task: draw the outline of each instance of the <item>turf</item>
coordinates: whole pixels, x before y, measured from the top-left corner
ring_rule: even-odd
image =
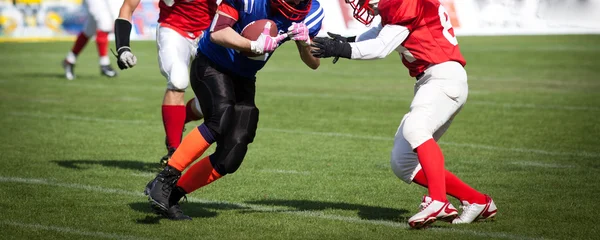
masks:
[[[165,81],[158,71],[155,42],[135,42],[133,47],[140,64],[112,79],[100,77],[93,43],[83,52],[76,67],[77,79],[69,82],[63,78],[60,64],[71,43],[2,43],[0,63],[0,134],[0,217],[1,239],[387,239],[593,239],[599,235],[600,163],[600,36],[522,36],[518,37],[459,37],[462,51],[468,62],[470,94],[466,105],[440,143],[446,156],[446,167],[474,187],[492,196],[500,209],[496,221],[457,226],[439,222],[428,230],[416,231],[407,229],[406,220],[415,213],[425,189],[398,181],[388,165],[394,133],[411,100],[414,82],[395,54],[384,60],[357,62],[342,60],[333,66],[327,59],[316,72],[304,67],[291,43],[284,45],[257,77],[257,103],[261,111],[258,134],[239,171],[191,194],[182,209],[195,219],[190,222],[175,222],[160,218],[152,213],[142,192],[144,186],[157,172],[158,159],[166,153],[160,110]],[[186,125],[189,132],[197,122]]]

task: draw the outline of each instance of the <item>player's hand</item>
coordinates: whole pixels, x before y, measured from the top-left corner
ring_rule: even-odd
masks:
[[[135,55],[131,52],[129,48],[125,47],[122,47],[122,48],[118,50],[117,62],[118,66],[121,70],[134,67],[137,63],[137,59]]]
[[[289,37],[290,35],[291,40],[298,41],[301,45],[305,46],[309,46],[311,44],[311,40],[309,34],[309,30],[307,26],[303,23],[294,23],[288,28],[288,32],[287,33]]]
[[[169,7],[173,6],[176,0],[161,0]]]
[[[329,37],[335,39],[333,40],[338,40],[344,42],[355,42],[355,36],[348,37],[344,37],[339,34],[328,32],[327,33]]]
[[[319,37],[315,37],[311,45],[314,49],[310,51],[314,57],[321,58],[338,57],[351,58],[352,49],[349,43],[329,38]]]
[[[253,53],[262,55],[263,54],[272,52],[278,47],[279,43],[288,37],[288,34],[280,34],[275,37],[270,37],[271,22],[267,22],[264,27],[263,31],[256,41],[251,41],[251,50]]]

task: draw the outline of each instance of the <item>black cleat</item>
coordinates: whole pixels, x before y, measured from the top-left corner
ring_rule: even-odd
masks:
[[[165,214],[162,214],[166,217],[171,220],[182,221],[189,221],[193,219],[191,217],[184,214],[181,209],[179,204],[174,204],[176,205],[171,206]]]
[[[67,80],[74,80],[75,78],[74,70],[75,64],[73,64],[69,62],[65,59],[62,64],[63,68],[65,72],[65,76]]]
[[[160,163],[161,167],[166,167],[173,154],[176,150],[175,148],[168,148],[168,153],[160,159]]]
[[[112,77],[116,77],[118,75],[116,71],[109,65],[103,65],[105,66],[100,66],[100,71],[102,76],[103,75],[112,78]]]
[[[171,193],[175,187],[177,182],[181,175],[180,171],[170,166],[168,166],[163,169],[149,185],[151,186],[148,196],[149,201],[152,207],[159,213],[163,213],[168,211],[170,207],[169,200]]]

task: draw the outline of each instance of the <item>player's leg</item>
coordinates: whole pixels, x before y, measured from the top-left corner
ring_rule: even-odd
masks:
[[[113,77],[117,76],[117,72],[110,66],[110,59],[108,55],[108,37],[109,33],[113,31],[113,26],[115,17],[114,17],[109,4],[109,0],[95,0],[93,1],[86,1],[89,8],[90,17],[94,19],[96,23],[96,43],[99,60],[100,69],[101,75],[109,77]]]
[[[460,64],[453,62],[448,62],[433,66],[426,70],[424,75],[417,83],[415,87],[415,96],[411,104],[410,111],[405,118],[403,124],[402,134],[417,154],[417,157],[428,182],[429,196],[423,199],[424,206],[421,211],[409,219],[409,224],[417,228],[426,226],[440,216],[435,216],[439,211],[451,213],[441,218],[448,220],[456,216],[456,211],[447,200],[445,179],[444,158],[441,149],[432,135],[457,113],[466,101],[468,90],[466,73]]]
[[[210,67],[208,61],[204,58],[196,59],[191,64],[190,79],[195,93],[200,102],[205,114],[205,123],[194,129],[186,136],[163,171],[155,179],[152,188],[149,193],[149,197],[154,207],[161,211],[165,212],[186,193],[210,183],[225,174],[214,169],[211,160],[212,156],[204,158],[187,170],[183,177],[180,173],[204,153],[213,142],[217,141],[217,152],[222,147],[223,143],[222,133],[227,131],[233,119],[234,105],[234,89],[231,81],[228,76]],[[161,175],[173,176],[165,180]]]
[[[89,39],[95,35],[96,23],[95,19],[90,15],[86,21],[83,31],[79,33],[71,49],[67,54],[66,58],[63,61],[63,66],[65,73],[65,77],[69,80],[75,79],[74,69],[77,59],[77,58],[80,53],[88,43]]]
[[[186,118],[185,123],[186,123],[199,120],[203,118],[203,115],[198,99],[195,97],[191,99],[186,103]]]
[[[190,56],[191,54],[189,45],[191,44],[189,40],[170,28],[159,26],[157,29],[157,43],[159,67],[162,75],[167,79],[167,85],[162,104],[161,111],[166,137],[165,143],[168,153],[161,160],[161,164],[166,164],[174,151],[179,147],[181,140],[186,119],[186,107],[184,99],[184,95],[189,83],[189,76],[188,69]]]

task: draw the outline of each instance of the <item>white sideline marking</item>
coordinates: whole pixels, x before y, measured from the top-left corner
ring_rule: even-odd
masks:
[[[133,240],[140,239],[147,239],[149,238],[144,238],[133,236],[128,236],[109,233],[99,232],[93,232],[74,229],[72,228],[51,226],[36,224],[30,224],[8,221],[0,221],[0,225],[8,225],[22,228],[33,229],[37,229],[71,234],[87,236],[92,237],[114,239],[129,239]]]
[[[307,171],[285,170],[277,169],[276,169],[264,169],[259,171],[263,172],[274,173],[291,174],[299,174],[308,175],[311,173]]]
[[[460,143],[441,141],[438,143],[442,145],[447,145],[499,151],[506,151],[522,153],[531,153],[555,156],[565,156],[588,157],[597,158],[595,157],[600,157],[600,153],[594,152],[587,152],[583,151],[579,152],[572,152],[550,151],[526,148],[520,148],[500,147],[487,145],[466,143]],[[135,124],[146,126],[150,126],[154,122],[142,120],[128,120],[112,119],[88,117],[84,117],[69,115],[63,115],[39,113],[27,112],[8,112],[8,114],[15,116],[24,116],[42,118],[61,119],[83,121],[106,122],[112,123]],[[264,128],[259,127],[258,131],[276,132],[298,134],[334,137],[338,137],[358,139],[384,141],[393,141],[393,137],[385,137],[365,135],[359,135],[331,132],[318,132],[286,129]]]
[[[404,223],[382,220],[368,220],[355,217],[350,217],[334,215],[328,215],[318,211],[297,211],[287,207],[268,207],[259,205],[221,201],[215,201],[200,199],[189,197],[187,201],[200,203],[221,204],[238,206],[241,209],[247,209],[255,211],[279,213],[296,215],[306,217],[314,217],[323,219],[345,221],[343,222],[370,224],[377,225],[387,226],[404,229],[409,229],[408,225]],[[87,185],[79,184],[62,183],[52,182],[46,179],[37,179],[14,177],[6,177],[0,176],[0,182],[32,184],[63,187],[112,194],[146,197],[142,192],[136,192],[117,189],[113,189]],[[500,232],[482,232],[470,230],[464,230],[449,228],[431,228],[432,231],[452,232],[460,234],[517,240],[524,240],[543,239],[541,238],[533,238]],[[76,232],[87,233],[77,230],[73,230]],[[112,236],[112,234],[107,234],[107,236]]]
[[[577,166],[571,165],[555,164],[551,163],[547,163],[532,161],[517,161],[515,162],[511,162],[511,164],[525,166],[541,167],[548,168],[574,168]]]

